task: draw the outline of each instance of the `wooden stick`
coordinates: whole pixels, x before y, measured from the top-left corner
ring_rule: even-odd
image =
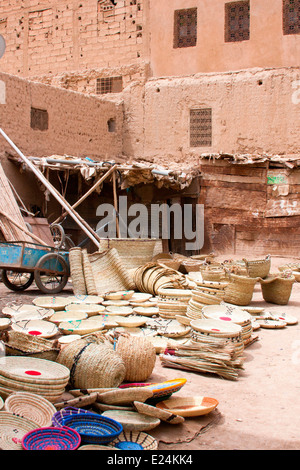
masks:
[[[0,214],[6,218],[7,218],[7,220],[17,227],[22,231],[28,235],[34,240],[38,242],[40,244],[46,246],[48,246],[45,242],[35,235],[27,230],[26,230],[19,224],[12,219],[9,215],[2,211],[0,211]]]
[[[114,172],[116,165],[114,165],[101,177],[100,177],[94,185],[72,206],[72,209],[74,209],[79,205],[93,192],[94,192],[97,187],[107,178]],[[64,212],[57,220],[52,223],[56,224],[59,223],[67,214],[67,212]]]
[[[114,206],[116,214],[116,224],[117,234],[117,238],[121,238],[120,233],[119,221],[118,208],[117,196],[116,181],[116,173],[114,170],[113,177],[113,192]]]

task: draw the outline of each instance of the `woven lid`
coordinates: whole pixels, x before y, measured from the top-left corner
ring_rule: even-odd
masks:
[[[19,392],[12,394],[6,398],[5,403],[5,411],[27,418],[36,423],[40,427],[44,427],[51,426],[53,414],[56,412],[56,409],[52,403],[42,396],[33,393],[25,392]]]
[[[41,320],[22,320],[24,321],[13,322],[11,326],[13,330],[19,332],[33,336],[37,336],[43,338],[50,338],[54,336],[58,333],[58,329],[56,325],[49,321]]]
[[[184,422],[186,420],[182,417],[172,413],[167,410],[160,409],[154,406],[143,403],[136,401],[133,402],[134,406],[137,411],[142,414],[155,417],[170,424],[179,424]]]
[[[36,429],[36,423],[26,418],[15,415],[12,413],[4,411],[1,411],[0,430],[0,448],[4,450],[22,450],[22,440],[24,436],[30,431]]]
[[[145,431],[153,429],[160,424],[160,419],[152,416],[143,415],[137,412],[133,411],[109,410],[102,413],[102,415],[110,418],[120,423],[123,427],[124,431]]]
[[[44,359],[20,356],[8,356],[0,358],[0,374],[5,377],[18,380],[24,382],[35,382],[40,384],[59,383],[63,384],[69,380],[70,372],[68,368],[55,362]]]

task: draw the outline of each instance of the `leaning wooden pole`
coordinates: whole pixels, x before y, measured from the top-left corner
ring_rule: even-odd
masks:
[[[74,220],[77,224],[86,234],[95,245],[99,248],[99,238],[92,229],[91,227],[87,228],[87,224],[83,222],[79,216],[72,208],[67,202],[66,200],[62,198],[58,191],[52,186],[39,169],[38,170],[32,162],[24,155],[5,133],[0,127],[0,133],[11,146],[17,153],[20,157],[49,191],[61,205],[66,211]]]

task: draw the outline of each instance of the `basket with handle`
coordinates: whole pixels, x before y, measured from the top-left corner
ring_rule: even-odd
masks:
[[[268,302],[280,305],[284,305],[288,304],[291,294],[293,285],[296,280],[292,274],[288,272],[284,272],[283,274],[275,275],[271,275],[266,278],[260,280],[262,292],[263,297],[266,302]]]

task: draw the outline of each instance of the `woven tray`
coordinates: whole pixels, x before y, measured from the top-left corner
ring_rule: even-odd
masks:
[[[54,337],[58,333],[58,329],[56,325],[49,321],[39,320],[33,320],[25,321],[27,320],[13,323],[11,326],[14,332],[15,331],[33,336],[41,337],[46,339]]]
[[[168,411],[177,415],[184,417],[189,417],[206,415],[212,411],[217,407],[219,403],[216,399],[208,397],[203,397],[172,397],[165,401],[162,401],[156,404],[157,408]]]
[[[16,415],[27,418],[32,421],[36,423],[40,427],[46,427],[51,426],[52,418],[53,414],[57,411],[54,405],[43,397],[36,394],[25,392],[19,392],[11,395],[6,399],[4,407],[5,411],[16,414]]]
[[[102,393],[98,393],[98,402],[100,402],[111,405],[114,404],[123,405],[127,405],[132,404],[135,400],[138,401],[144,402],[153,396],[153,392],[142,387],[130,387],[125,389],[117,389],[113,391],[109,391]]]
[[[0,448],[4,450],[22,450],[22,440],[25,435],[30,431],[36,429],[36,423],[26,418],[20,417],[8,412],[2,411],[1,410],[0,430]]]
[[[152,416],[142,415],[138,412],[132,411],[111,410],[103,412],[102,416],[104,416],[113,419],[121,424],[125,432],[126,431],[148,431],[157,427],[160,423],[160,419]]]
[[[149,416],[153,416],[161,420],[170,424],[180,424],[184,422],[186,420],[182,417],[172,413],[167,410],[158,408],[156,406],[152,406],[147,404],[136,401],[134,403],[135,410],[142,414],[144,414]]]
[[[51,384],[56,385],[63,385],[68,382],[70,375],[69,369],[63,365],[47,360],[28,357],[19,357],[16,356],[12,357],[6,357],[0,358],[0,374],[5,377],[24,382],[43,384],[47,385]]]
[[[47,309],[51,309],[55,311],[64,310],[64,309],[69,302],[67,298],[62,297],[44,296],[43,297],[39,297],[34,299],[33,302],[34,305],[40,307]]]

